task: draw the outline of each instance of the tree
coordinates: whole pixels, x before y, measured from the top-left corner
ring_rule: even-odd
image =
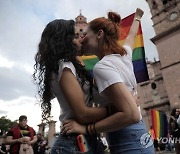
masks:
[[[0,135],[3,135],[6,131],[7,133],[8,129],[13,127],[18,124],[17,121],[18,120],[12,121],[5,116],[2,116],[0,119]]]

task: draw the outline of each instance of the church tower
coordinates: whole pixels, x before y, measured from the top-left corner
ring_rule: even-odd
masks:
[[[83,16],[81,12],[81,9],[80,12],[79,17],[78,15],[75,19],[76,27],[78,28],[80,36],[82,33],[83,35],[83,30],[87,25],[87,21],[86,17]]]
[[[156,35],[155,37],[151,39],[152,41],[156,46],[158,51],[159,57],[161,64],[161,68],[162,74],[165,84],[170,102],[171,107],[175,107],[175,103],[180,105],[180,0],[146,0],[149,5],[151,11],[152,17],[153,25]]]

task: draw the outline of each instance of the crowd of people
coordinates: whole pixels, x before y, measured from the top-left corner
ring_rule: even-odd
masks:
[[[47,141],[41,133],[36,134],[35,130],[31,127],[27,125],[27,116],[25,115],[21,115],[19,118],[19,124],[9,130],[6,134],[6,138],[4,144],[3,142],[0,148],[0,154],[40,154],[50,154],[48,144],[47,146]]]
[[[49,148],[53,145],[48,145],[48,140],[40,133],[38,133],[36,134],[35,130],[31,127],[27,125],[27,116],[23,115],[22,114],[19,118],[19,124],[12,128],[6,133],[6,137],[5,142],[3,142],[0,146],[0,154],[50,154],[51,152],[51,148]],[[102,140],[103,144],[103,149],[105,152],[108,148],[108,146],[106,140],[104,136],[102,136],[98,139]]]

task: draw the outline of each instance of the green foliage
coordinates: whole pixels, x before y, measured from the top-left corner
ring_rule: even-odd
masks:
[[[8,129],[13,127],[18,124],[17,121],[18,120],[12,121],[5,116],[2,116],[0,119],[0,132],[1,134],[0,135],[3,135],[6,131],[7,133]]]

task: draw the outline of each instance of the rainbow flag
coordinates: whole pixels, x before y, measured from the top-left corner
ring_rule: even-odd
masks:
[[[143,38],[141,26],[140,24],[139,29],[135,38],[134,48],[133,53],[132,59],[133,63],[134,71],[136,77],[137,83],[143,82],[149,80],[149,78],[146,64],[145,55],[144,45],[143,40]],[[132,14],[127,17],[123,19],[122,18],[122,23],[120,29],[120,35],[119,44],[122,45],[129,32],[131,26],[134,18],[134,14]],[[81,58],[85,64],[85,68],[92,74],[94,73],[92,71],[94,66],[98,61],[98,59],[96,56],[92,55],[93,56],[82,56]]]
[[[81,58],[83,61],[85,65],[85,69],[93,76],[93,70],[94,66],[99,60],[97,56],[93,55],[89,56],[81,56]]]
[[[134,47],[132,58],[133,63],[134,71],[136,77],[137,83],[143,82],[149,80],[149,78],[147,68],[145,56],[145,52],[144,48],[143,37],[141,25],[140,23],[139,28],[137,34],[135,38]],[[131,26],[134,18],[134,15],[136,14],[132,14],[122,20],[122,23],[120,29],[120,38],[119,43],[122,45],[129,32]]]
[[[151,115],[152,125],[152,129],[154,130],[155,134],[155,138],[160,139],[160,137],[167,137],[168,133],[168,123],[166,114],[164,112],[160,112],[156,110],[152,109],[150,111]]]

